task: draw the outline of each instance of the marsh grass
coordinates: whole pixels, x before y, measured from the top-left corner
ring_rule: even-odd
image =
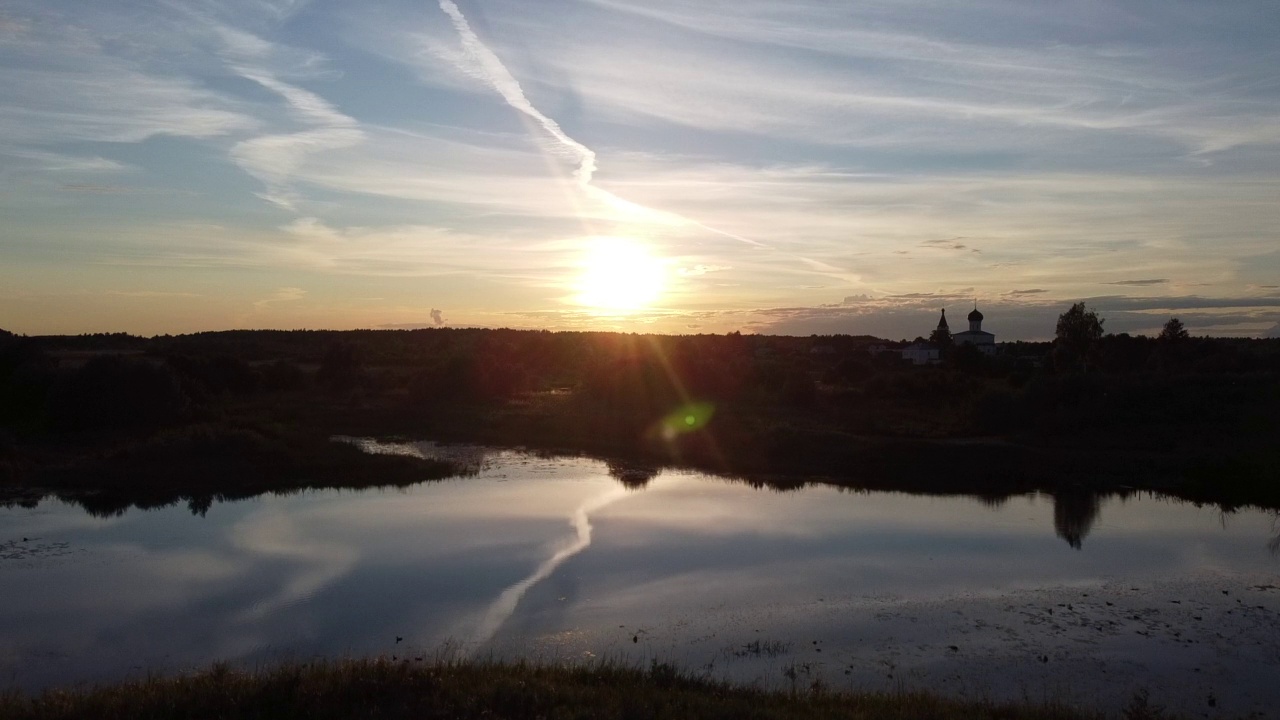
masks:
[[[0,717],[24,720],[84,718],[156,720],[178,718],[578,718],[897,718],[1065,720],[1100,716],[1054,705],[1038,706],[950,700],[921,692],[869,693],[834,692],[818,686],[801,691],[767,691],[700,678],[665,664],[655,662],[647,669],[610,663],[575,666],[557,666],[481,661],[461,661],[424,664],[382,658],[287,665],[259,672],[241,672],[220,664],[200,673],[168,678],[155,678],[81,691],[50,691],[36,697],[12,693],[0,697]]]
[[[775,658],[790,653],[792,643],[774,640],[755,640],[739,647],[733,648],[731,652],[733,657],[762,657]]]

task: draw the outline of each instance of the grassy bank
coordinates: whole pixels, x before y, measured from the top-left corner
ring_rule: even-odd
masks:
[[[502,718],[727,718],[916,718],[1064,720],[1099,716],[1060,706],[1013,705],[949,700],[919,692],[857,694],[827,691],[819,687],[787,692],[769,692],[694,678],[659,663],[647,670],[604,665],[589,667],[557,667],[475,662],[427,665],[376,659],[286,666],[258,673],[243,673],[220,667],[190,676],[148,680],[84,691],[51,692],[35,697],[16,695],[0,696],[0,716],[17,720],[45,720],[80,718],[157,720],[183,718]],[[1131,717],[1149,717],[1137,703],[1126,713]]]

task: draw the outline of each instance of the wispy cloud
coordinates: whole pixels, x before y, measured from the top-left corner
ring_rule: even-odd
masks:
[[[689,224],[706,231],[734,239],[753,246],[764,246],[759,241],[650,206],[643,206],[591,183],[597,168],[595,152],[567,135],[555,121],[545,115],[530,103],[521,87],[502,62],[480,39],[452,0],[439,0],[440,7],[449,16],[457,31],[463,46],[463,69],[485,81],[496,90],[511,107],[529,117],[555,142],[555,146],[575,157],[578,165],[573,174],[580,186],[590,194],[604,200],[606,204],[623,213],[638,215],[636,219],[650,223],[675,224]]]
[[[0,122],[6,129],[3,143],[27,147],[79,141],[135,143],[161,135],[192,138],[213,138],[253,127],[257,122],[234,101],[200,86],[187,77],[154,69],[137,58],[111,51],[108,38],[61,19],[41,18],[51,22],[26,22],[9,32],[5,42],[5,57],[0,63]]]
[[[232,155],[238,164],[267,185],[263,198],[287,210],[294,211],[299,197],[291,190],[289,183],[311,155],[360,145],[366,137],[355,119],[341,112],[317,94],[280,80],[264,67],[252,63],[262,63],[273,50],[269,44],[247,33],[223,28],[221,35],[225,43],[225,52],[229,65],[239,75],[271,91],[283,99],[296,120],[309,129],[283,133],[271,133],[243,141],[233,146]]]
[[[677,269],[678,274],[686,276],[701,276],[710,273],[720,272],[733,269],[729,266],[725,266],[698,264],[691,267],[682,267]]]
[[[923,247],[946,250],[961,251],[980,252],[980,250],[970,247],[964,243],[958,241],[963,239],[958,237],[951,239],[934,239],[921,241],[919,245]]]
[[[101,195],[122,194],[130,192],[130,188],[125,186],[115,185],[76,183],[61,184],[59,189],[64,192],[80,193]]]
[[[203,297],[197,293],[165,291],[137,290],[132,291],[112,291],[107,294],[124,297],[139,298],[192,298]]]
[[[1136,286],[1146,286],[1167,284],[1170,280],[1163,278],[1156,279],[1133,279],[1107,282],[1103,284],[1115,285]]]
[[[87,155],[75,155],[22,148],[5,148],[0,145],[0,153],[20,163],[24,162],[41,170],[56,173],[111,173],[124,172],[131,169],[127,164],[97,156]]]
[[[631,321],[646,328],[868,329],[866,310],[890,318],[883,334],[907,333],[945,304],[976,294],[1006,336],[1019,326],[1001,313],[1021,313],[1035,329],[1063,302],[1102,295],[1121,326],[1140,328],[1168,306],[1238,330],[1266,321],[1267,306],[1197,307],[1270,295],[1280,264],[1276,249],[1280,96],[1265,2],[1157,7],[1137,17],[1123,4],[1029,9],[995,0],[948,8],[926,0],[859,4],[576,0],[544,5],[498,0],[475,6],[450,0],[354,6],[281,0],[170,0],[146,5],[12,0],[0,12],[0,226],[5,268],[60,264],[100,279],[124,268],[273,272],[270,287],[309,287],[316,274],[344,274],[343,287],[371,282],[350,298],[266,303],[261,315],[308,323],[323,311],[385,313],[368,323],[427,321],[431,307],[448,307],[451,325],[520,320],[549,326],[604,327],[605,320],[563,306],[584,245],[601,235],[646,242],[671,274],[659,306]],[[1113,300],[1103,288],[1144,290],[1152,298]],[[37,284],[18,268],[2,279],[34,292]],[[239,300],[244,308],[268,293],[260,286]],[[436,278],[427,298],[416,277]]]
[[[254,301],[253,305],[256,311],[261,311],[266,310],[269,306],[281,303],[288,303],[298,301],[304,298],[307,294],[305,289],[294,287],[282,287],[275,291],[271,296]]]
[[[584,40],[566,54],[565,65],[584,69],[594,97],[607,98],[628,112],[661,113],[664,119],[700,127],[773,131],[856,143],[945,141],[950,122],[963,121],[967,145],[997,143],[1003,129],[1006,144],[1032,141],[1017,128],[1031,126],[1063,131],[1152,137],[1179,143],[1192,152],[1214,152],[1245,144],[1280,142],[1275,105],[1261,105],[1206,67],[1189,70],[1182,44],[1108,40],[1102,29],[1126,28],[1139,37],[1161,22],[1172,32],[1183,32],[1183,23],[1174,10],[1152,17],[1149,25],[1138,29],[1121,8],[1077,16],[1016,17],[1003,3],[966,7],[963,12],[903,2],[891,10],[876,4],[837,10],[821,4],[794,3],[783,17],[766,3],[747,2],[730,5],[592,0],[598,7],[632,16],[630,41],[634,46],[663,36],[665,53],[646,59],[645,66],[601,62],[604,52],[632,55],[639,47],[617,47],[616,33],[583,33]],[[710,35],[754,47],[749,59],[732,52],[733,44],[711,44],[718,52],[709,55],[697,37]],[[714,81],[724,77],[752,77],[750,92]],[[1236,67],[1234,82],[1265,81],[1264,74]],[[1225,42],[1216,48],[1220,65],[1242,51]],[[795,59],[795,49],[827,56],[805,66]],[[898,118],[908,123],[890,131],[866,120]],[[981,30],[997,20],[1008,33],[997,35]],[[1234,103],[1229,121],[1221,111],[1224,102]],[[683,53],[700,46],[697,64]],[[611,49],[589,39],[609,36]],[[595,24],[609,25],[608,15],[596,14]],[[1066,33],[1080,38],[1075,42],[1061,40]]]
[[[556,242],[529,243],[517,248],[511,248],[504,238],[460,233],[446,228],[425,225],[389,227],[332,227],[317,218],[305,217],[292,222],[282,228],[295,242],[273,247],[275,262],[346,274],[403,277],[467,277],[501,282],[509,286],[554,288],[567,283],[578,243],[573,239]]]

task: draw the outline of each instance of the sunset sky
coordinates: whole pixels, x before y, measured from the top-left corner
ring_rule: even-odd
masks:
[[[998,340],[1050,338],[1057,315],[1080,299],[1099,311],[1111,332],[1153,333],[1174,314],[1195,334],[1280,336],[1280,8],[1276,0],[1030,2],[666,0],[101,0],[6,0],[0,4],[0,328],[30,334],[124,331],[144,335],[226,329],[472,326],[704,333],[927,335],[944,306],[957,327],[976,299]]]

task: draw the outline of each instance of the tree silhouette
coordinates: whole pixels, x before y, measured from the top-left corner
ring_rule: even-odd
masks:
[[[114,355],[102,355],[89,360],[86,364],[63,379],[50,395],[45,409],[49,422],[55,429],[70,431],[89,431],[124,428],[156,428],[177,422],[188,406],[189,400],[182,390],[178,375],[170,366],[147,359]]]
[[[1165,324],[1158,338],[1161,342],[1172,344],[1180,342],[1189,339],[1189,333],[1178,318],[1172,317]]]
[[[655,468],[612,460],[607,462],[608,474],[629,489],[638,489],[646,487],[659,471]]]
[[[944,326],[939,326],[932,331],[929,337],[929,342],[945,350],[952,346],[954,341],[948,327]]]
[[[1070,490],[1053,495],[1054,526],[1057,534],[1073,548],[1080,551],[1084,538],[1088,535],[1100,512],[1100,498],[1092,492]]]
[[[1070,309],[1058,317],[1056,328],[1056,346],[1065,352],[1069,360],[1080,364],[1087,369],[1088,359],[1103,334],[1103,320],[1099,318],[1096,312],[1088,309],[1083,301],[1072,305]]]
[[[1179,319],[1174,317],[1165,323],[1157,339],[1159,367],[1165,370],[1174,371],[1182,369],[1186,364],[1188,358],[1189,342],[1189,334]]]

